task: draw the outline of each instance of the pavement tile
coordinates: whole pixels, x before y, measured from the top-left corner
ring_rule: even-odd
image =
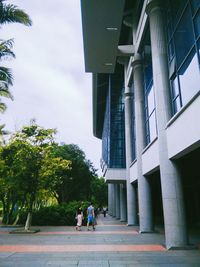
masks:
[[[70,244],[72,245],[6,245],[0,246],[0,252],[52,252],[74,252],[83,251],[87,252],[100,251],[116,251],[120,252],[127,251],[164,251],[166,250],[163,246],[158,244],[138,245],[108,245],[101,245],[97,244],[93,245],[74,245]]]
[[[109,267],[109,265],[108,261],[94,260],[80,260],[78,264],[78,267]]]
[[[81,267],[144,267],[151,267],[155,266],[168,267],[200,267],[200,250],[188,250],[168,251],[163,247],[164,241],[164,235],[162,231],[154,233],[138,234],[138,226],[129,226],[109,216],[105,218],[100,215],[96,231],[87,231],[85,226],[81,232],[76,232],[75,227],[67,226],[56,227],[50,226],[46,226],[40,227],[40,232],[36,234],[26,235],[20,234],[14,235],[8,234],[8,229],[0,227],[0,267],[59,267],[72,267],[76,266]],[[192,240],[196,244],[200,244],[200,236],[193,233]]]

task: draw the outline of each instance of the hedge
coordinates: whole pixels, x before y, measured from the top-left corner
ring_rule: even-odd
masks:
[[[34,210],[32,216],[32,226],[61,226],[66,225],[71,226],[76,224],[75,215],[76,217],[76,211],[80,204],[80,202],[76,201],[72,201],[74,202],[69,202],[68,204],[62,205],[57,205],[45,207],[42,207],[38,210]],[[21,212],[19,222],[17,223],[24,225],[27,217],[27,212]],[[88,204],[86,201],[83,205],[84,212],[84,216],[83,225],[87,224],[86,223],[86,212]]]

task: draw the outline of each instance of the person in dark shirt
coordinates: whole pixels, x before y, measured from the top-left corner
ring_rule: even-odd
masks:
[[[94,212],[94,208],[91,202],[90,205],[87,209],[87,214],[88,218],[87,223],[87,229],[89,232],[89,226],[91,223],[94,231],[95,229],[94,224],[95,216]]]

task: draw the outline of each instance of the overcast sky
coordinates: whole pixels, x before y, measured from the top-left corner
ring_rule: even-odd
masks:
[[[5,101],[8,107],[6,113],[0,117],[0,124],[6,123],[6,129],[12,131],[18,129],[23,125],[28,124],[32,118],[35,118],[38,124],[46,128],[58,128],[57,141],[77,144],[86,154],[87,159],[91,160],[96,168],[100,171],[99,160],[101,156],[101,141],[92,135],[92,87],[91,74],[85,73],[84,63],[80,3],[80,0],[8,0],[5,2],[14,4],[27,12],[33,21],[33,26],[28,27],[18,24],[13,24],[5,25],[0,29],[1,33],[1,39],[7,39],[14,38],[14,51],[16,55],[16,59],[3,63],[7,66],[12,68],[14,79],[14,84],[11,90],[14,97],[14,101]]]

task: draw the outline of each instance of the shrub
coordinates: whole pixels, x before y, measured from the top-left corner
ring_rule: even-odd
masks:
[[[81,203],[78,201],[72,201],[67,204],[63,205],[57,205],[45,207],[42,207],[38,210],[34,210],[32,216],[32,225],[35,226],[42,226],[46,225],[51,226],[59,226],[66,225],[71,226],[76,224],[75,215],[76,217],[76,211]],[[25,224],[27,214],[28,213],[23,211],[22,213],[21,211],[20,217],[19,224]],[[87,208],[87,203],[83,204],[83,209],[86,210]],[[84,225],[86,222],[86,215],[84,215]]]
[[[32,225],[35,226],[61,226],[66,225],[71,226],[76,225],[76,219],[75,221],[76,211],[80,205],[80,201],[73,201],[66,204],[60,205],[55,205],[46,207],[42,207],[38,210],[34,210],[32,216]],[[83,209],[83,213],[84,217],[83,221],[83,225],[86,225],[87,221],[87,208],[89,203],[85,201],[82,205]],[[18,222],[18,224],[20,224],[24,225],[26,221],[27,216],[27,212],[21,210],[20,214],[20,218]]]

